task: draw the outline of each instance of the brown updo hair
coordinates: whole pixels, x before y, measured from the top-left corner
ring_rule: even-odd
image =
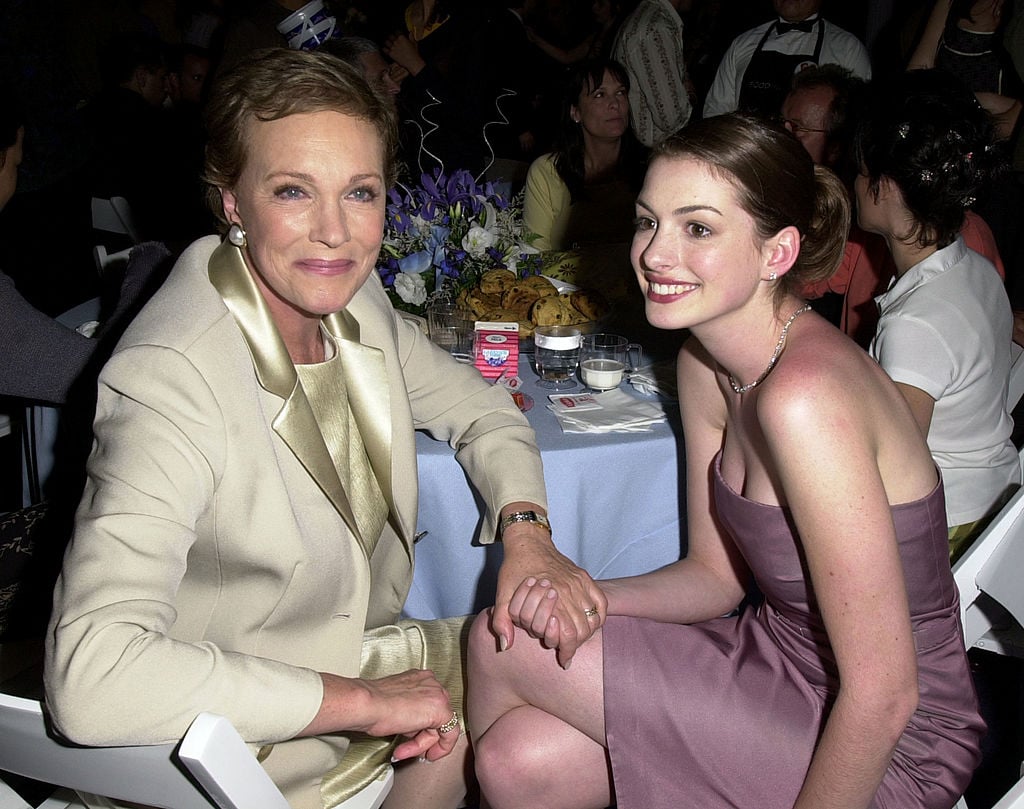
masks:
[[[256,51],[219,79],[213,87],[206,108],[207,144],[203,179],[207,186],[207,202],[214,214],[226,229],[220,190],[234,188],[244,169],[248,155],[249,124],[253,121],[273,121],[297,114],[330,111],[348,115],[371,124],[378,133],[382,146],[385,186],[391,186],[396,178],[397,124],[393,107],[372,90],[359,71],[328,53],[275,48]]]
[[[776,283],[775,298],[779,302],[788,294],[798,294],[808,284],[826,279],[834,273],[842,258],[850,224],[850,206],[848,192],[836,175],[827,168],[816,166],[802,145],[785,129],[750,115],[734,113],[712,117],[689,125],[655,147],[650,160],[692,158],[708,165],[713,174],[735,187],[740,206],[753,218],[759,237],[767,239],[786,227],[795,226],[800,234],[800,253],[792,268]]]

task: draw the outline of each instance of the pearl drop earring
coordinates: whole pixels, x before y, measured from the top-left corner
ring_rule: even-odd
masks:
[[[232,223],[229,229],[227,236],[228,241],[233,245],[239,248],[242,248],[246,246],[246,234],[242,226],[237,223]]]

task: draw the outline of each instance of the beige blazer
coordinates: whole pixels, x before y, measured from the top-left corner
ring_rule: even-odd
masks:
[[[532,431],[505,392],[486,384],[474,369],[455,363],[411,325],[397,317],[374,274],[343,312],[324,321],[338,339],[354,415],[391,512],[381,537],[360,537],[345,495],[282,342],[237,249],[210,236],[193,244],[181,257],[167,282],[129,328],[101,375],[87,486],[55,596],[45,675],[47,701],[58,729],[77,742],[92,744],[160,743],[179,738],[197,713],[206,710],[227,716],[248,742],[261,745],[291,739],[315,717],[323,694],[318,671],[357,676],[363,630],[395,621],[410,587],[418,501],[414,428],[448,441],[490,509],[480,539],[493,539],[495,515],[503,504],[524,499],[546,505],[541,466]],[[319,806],[319,776],[338,763],[348,741],[339,736],[277,743],[265,764],[296,806]]]

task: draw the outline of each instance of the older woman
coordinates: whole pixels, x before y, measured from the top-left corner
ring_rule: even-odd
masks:
[[[460,734],[460,621],[394,625],[410,585],[416,513],[414,427],[449,441],[489,507],[482,540],[503,525],[506,555],[497,597],[507,606],[513,588],[532,573],[577,593],[577,604],[562,615],[570,629],[569,646],[589,634],[585,613],[600,595],[588,577],[554,552],[544,511],[545,491],[533,434],[504,391],[487,385],[472,368],[459,366],[393,312],[373,270],[380,245],[395,136],[392,112],[352,68],[327,55],[277,50],[261,52],[224,77],[211,98],[206,176],[228,230],[227,240],[204,238],[186,250],[166,283],[134,323],[101,375],[90,475],[56,597],[46,661],[47,697],[58,729],[85,744],[136,744],[176,740],[201,710],[227,715],[247,741],[263,746],[262,762],[295,807],[332,807],[394,756],[400,763],[390,806],[454,807],[464,793],[465,741]],[[502,608],[494,628],[511,645],[513,618]]]
[[[539,248],[561,250],[628,242],[632,232],[632,206],[643,176],[645,151],[632,134],[629,124],[629,78],[624,68],[613,60],[595,60],[578,65],[569,76],[563,97],[561,119],[555,150],[536,159],[528,170],[524,206],[524,221],[528,229],[539,236],[533,245]]]
[[[834,174],[816,167],[796,139],[753,118],[728,114],[693,124],[657,147],[637,203],[637,225],[631,255],[650,323],[664,329],[689,329],[692,336],[678,357],[679,397],[686,443],[688,557],[644,576],[603,582],[608,611],[593,618],[604,625],[578,652],[571,671],[559,671],[542,645],[528,642],[498,654],[484,622],[475,625],[470,650],[470,714],[480,784],[490,807],[606,807],[668,809],[679,807],[947,809],[971,780],[982,732],[962,638],[955,587],[947,560],[942,484],[909,409],[897,389],[866,353],[811,311],[795,291],[835,269],[849,223],[847,193]],[[521,599],[537,607],[535,628],[548,625],[549,593],[524,592]],[[752,582],[764,597],[756,606],[742,603]]]

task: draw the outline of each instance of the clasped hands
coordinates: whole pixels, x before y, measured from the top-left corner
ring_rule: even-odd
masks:
[[[577,650],[603,624],[607,608],[607,599],[599,586],[588,574],[557,551],[545,530],[533,524],[525,523],[508,527],[503,537],[505,557],[499,573],[496,602],[491,614],[491,627],[498,639],[499,646],[503,651],[513,645],[517,626],[555,651],[559,665],[567,670]]]

